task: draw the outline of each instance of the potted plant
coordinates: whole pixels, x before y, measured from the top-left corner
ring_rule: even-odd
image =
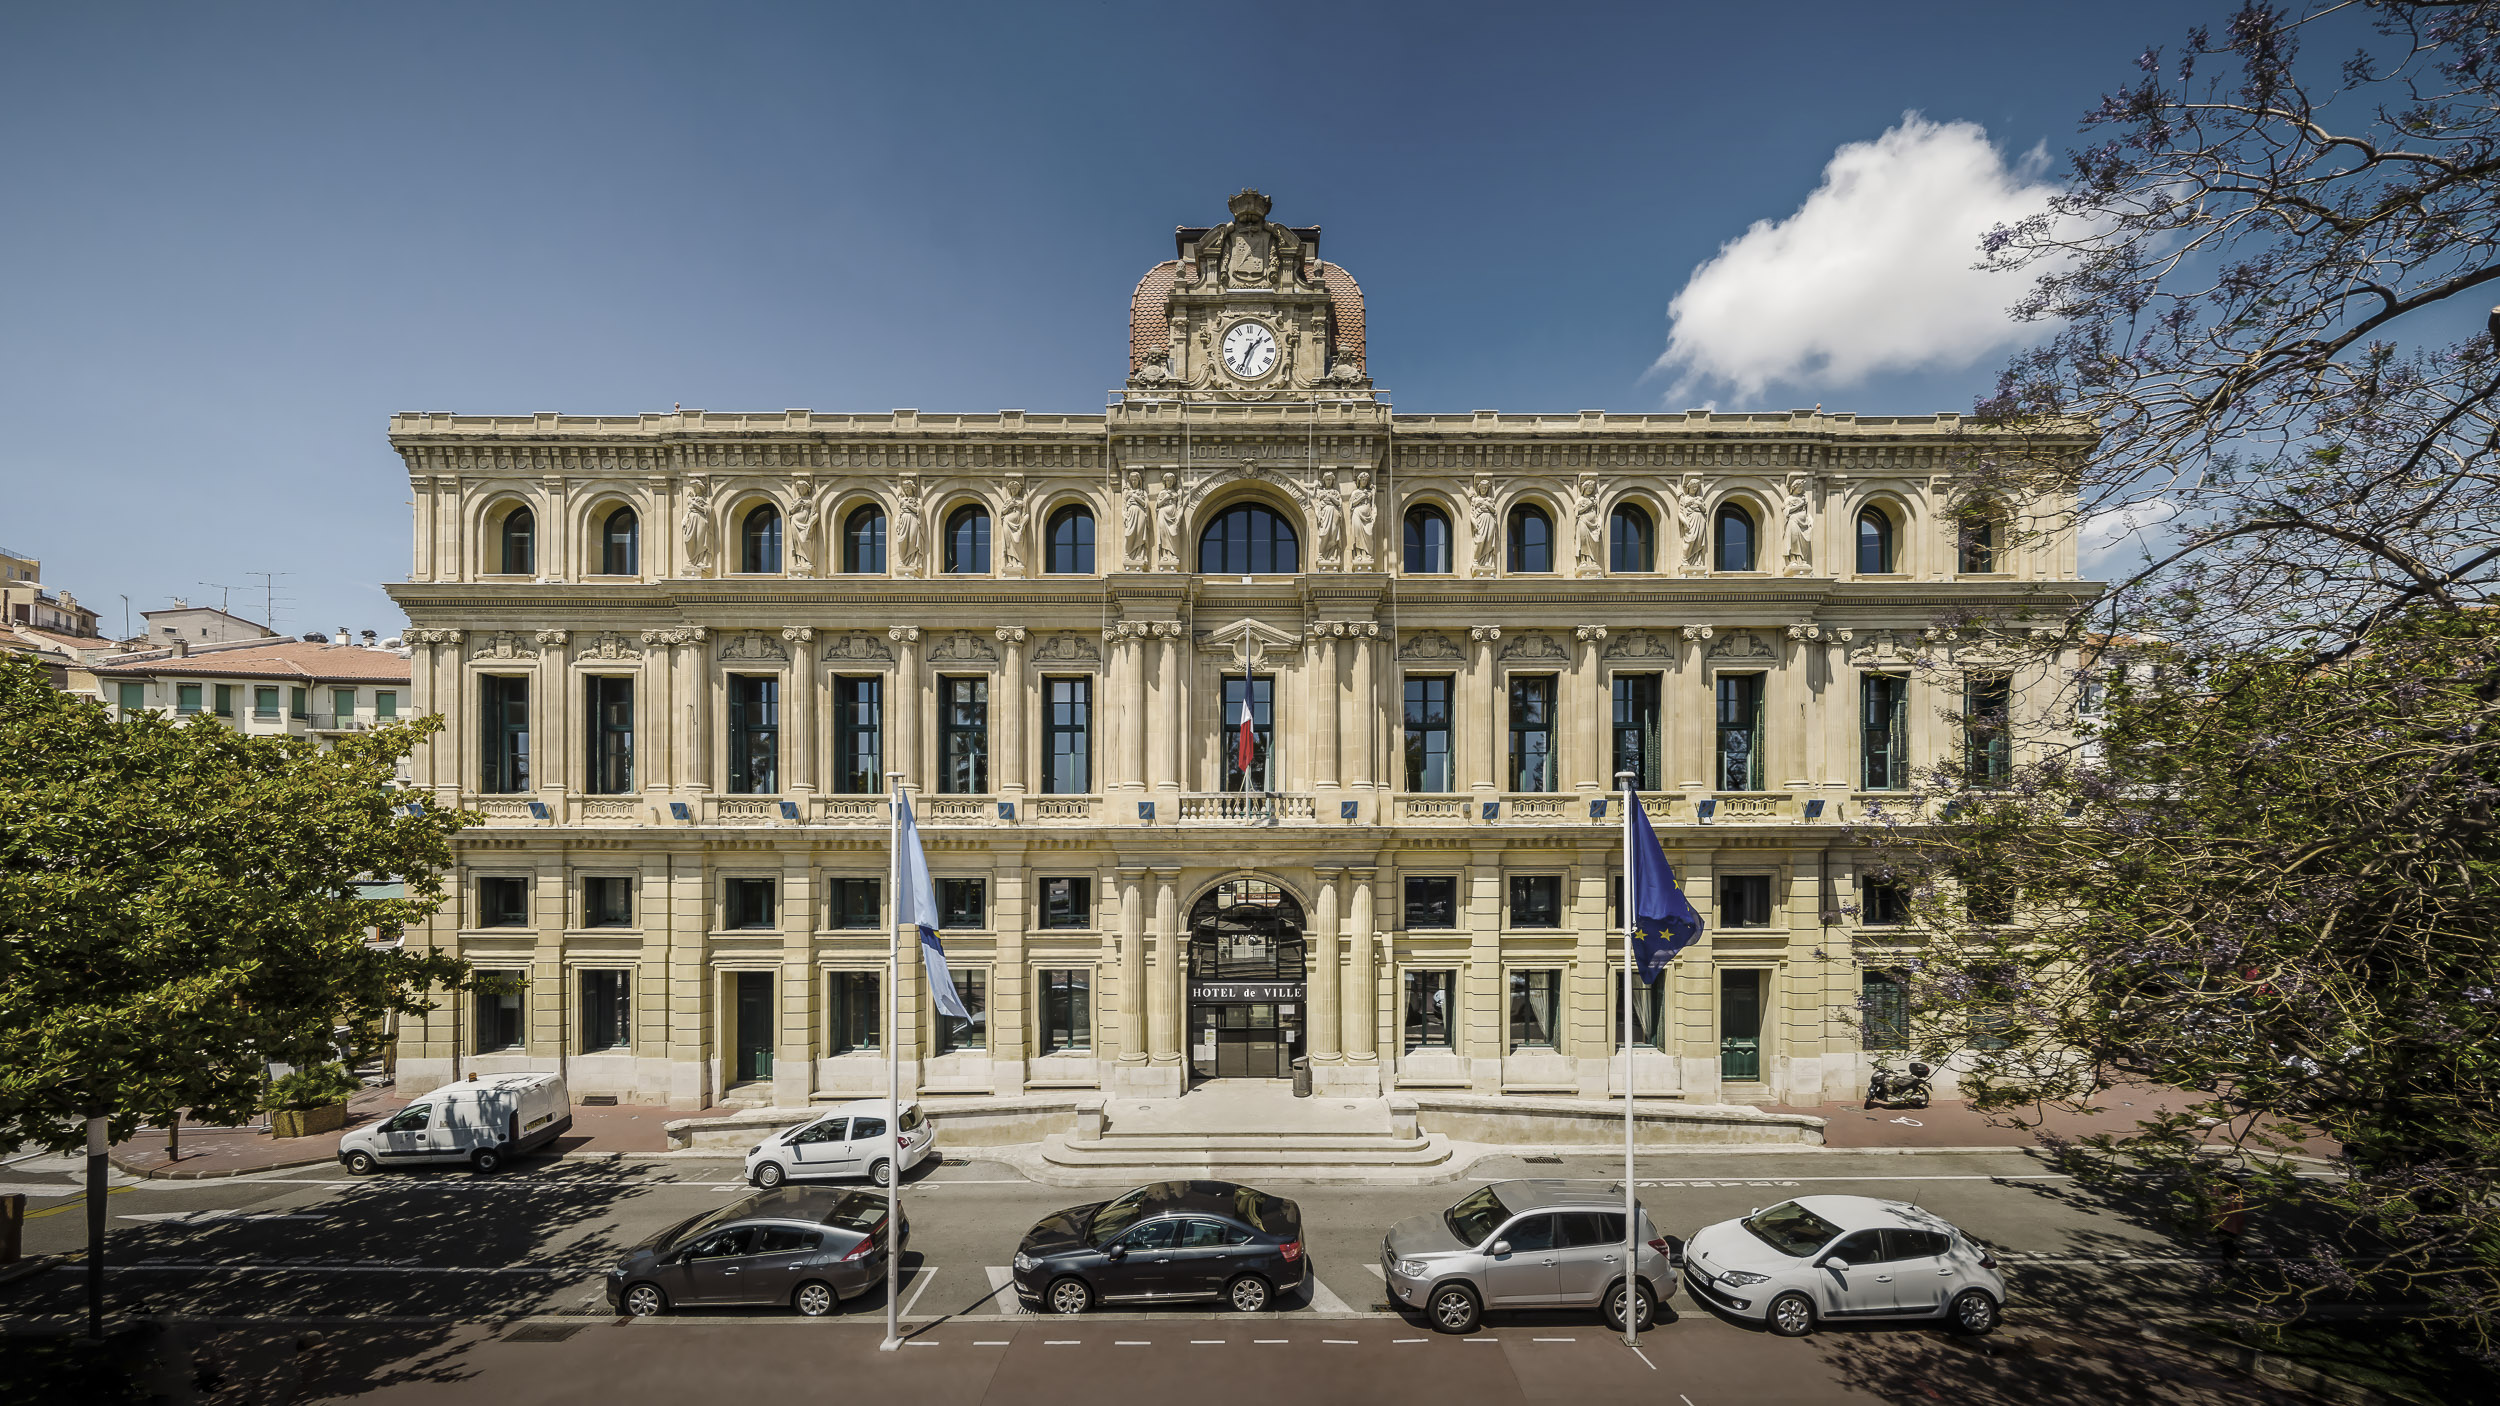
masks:
[[[272,1081],[268,1104],[274,1137],[298,1137],[338,1130],[345,1125],[348,1099],[362,1087],[359,1080],[341,1063],[329,1063],[299,1069]]]

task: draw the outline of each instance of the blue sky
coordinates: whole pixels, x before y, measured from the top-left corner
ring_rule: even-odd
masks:
[[[2126,82],[2134,55],[2223,7],[2169,3],[1660,5],[911,5],[9,5],[0,9],[0,367],[0,543],[43,558],[47,584],[119,616],[279,571],[281,629],[400,628],[380,585],[407,570],[406,478],[384,435],[394,410],[616,413],[651,409],[1096,410],[1124,371],[1126,298],[1178,225],[1218,222],[1228,193],[1254,184],[1366,288],[1372,373],[1404,411],[1816,405],[1889,413],[1968,408],[2009,344],[1995,313],[2019,291],[1965,278],[1961,227],[2037,195],[2026,152],[2060,157],[2096,95]],[[1664,367],[1674,305],[1680,360]]]

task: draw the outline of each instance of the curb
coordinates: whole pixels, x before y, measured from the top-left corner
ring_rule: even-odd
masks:
[[[2188,1328],[2160,1328],[2148,1326],[2139,1330],[2143,1336],[2165,1343],[2227,1367],[2259,1381],[2297,1389],[2346,1406],[2415,1406],[2411,1399],[2393,1396],[2263,1351]]]
[[[112,1166],[128,1175],[148,1179],[181,1181],[218,1179],[337,1162],[337,1156],[334,1150],[327,1153],[256,1165],[219,1169],[186,1170],[178,1167],[151,1168],[114,1154],[109,1160]]]
[[[0,1265],[0,1287],[41,1274],[55,1265],[59,1257],[51,1255],[37,1255]]]

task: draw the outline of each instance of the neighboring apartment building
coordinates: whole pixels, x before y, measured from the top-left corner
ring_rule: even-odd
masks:
[[[65,591],[55,595],[41,588],[41,561],[8,548],[0,547],[0,624],[15,625],[82,639],[98,636],[98,613],[79,604],[75,596]]]
[[[791,1104],[884,1088],[886,1040],[900,1039],[906,1086],[929,1096],[1083,1089],[1168,1097],[1207,1077],[1279,1077],[1307,1057],[1320,1090],[1609,1095],[1811,1103],[1862,1088],[1869,1046],[1889,1043],[1909,934],[1894,896],[1860,880],[1848,833],[1946,754],[2005,764],[1989,732],[1953,720],[2026,706],[2008,657],[1936,625],[1939,616],[2088,597],[2071,536],[1959,530],[1945,510],[1958,464],[1995,448],[1947,413],[1395,414],[1369,375],[1363,295],[1351,277],[1245,191],[1222,226],[1185,229],[1131,297],[1128,377],[1104,414],[401,414],[389,426],[415,492],[414,568],[392,592],[410,616],[417,704],[449,725],[414,761],[414,782],[490,821],[458,837],[457,895],[422,938],[517,979],[514,990],[448,1002],[404,1033],[401,1076],[413,1092],[473,1070],[565,1067],[575,1088],[691,1107],[721,1100]],[[1629,769],[1709,933],[1625,1014],[1619,1007],[1619,769]],[[899,1030],[886,1021],[888,771],[915,793],[966,1021],[939,1018],[908,959]]]
[[[277,637],[274,631],[263,625],[217,608],[194,606],[176,597],[174,606],[142,613],[146,637],[153,645],[179,638],[195,646],[205,643],[225,643]]]
[[[361,730],[414,713],[409,659],[403,652],[351,644],[343,631],[327,642],[277,639],[264,644],[235,644],[195,653],[178,637],[171,648],[119,656],[92,666],[102,701],[123,714],[149,709],[186,716],[205,712],[247,734],[321,735]]]

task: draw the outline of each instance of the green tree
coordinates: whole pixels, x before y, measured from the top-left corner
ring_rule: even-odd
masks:
[[[465,986],[467,965],[452,956],[368,946],[368,928],[390,933],[423,920],[439,905],[451,834],[475,818],[390,786],[396,763],[440,724],[429,717],[341,737],[327,750],[302,737],[244,737],[202,714],[180,723],[154,712],[119,721],[96,703],[58,692],[21,656],[0,655],[0,1139],[72,1150],[91,1115],[108,1118],[114,1140],[185,1108],[202,1121],[241,1122],[267,1101],[267,1060],[307,1067],[335,1061],[334,1027],[374,1028],[388,1013],[422,1012],[427,989]],[[358,880],[402,880],[405,898],[364,898]]]

